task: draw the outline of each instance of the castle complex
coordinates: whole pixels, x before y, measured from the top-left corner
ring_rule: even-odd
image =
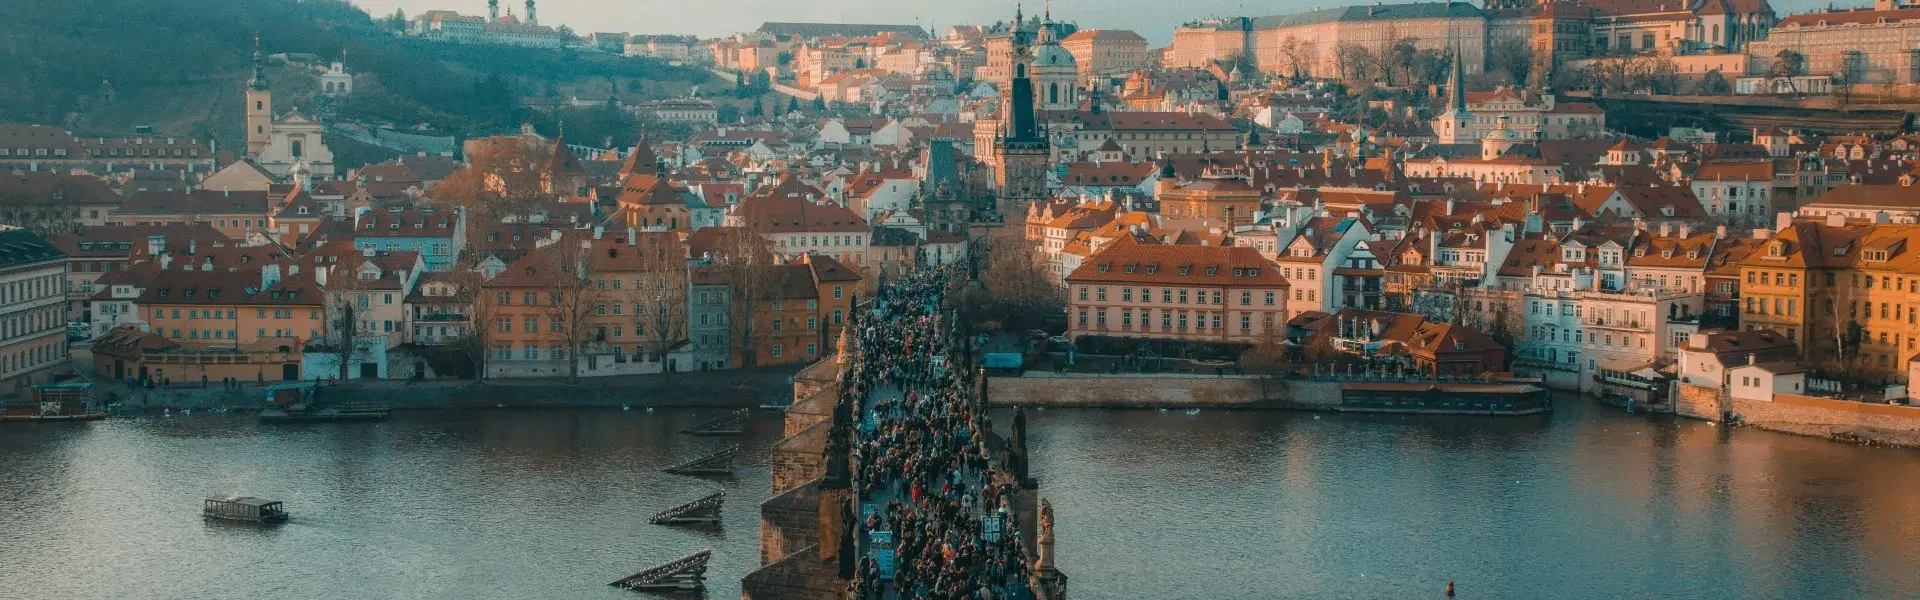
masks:
[[[1480,71],[1494,48],[1514,40],[1527,42],[1536,63],[1533,73],[1543,75],[1556,65],[1572,60],[1620,53],[1703,54],[1740,52],[1748,42],[1764,40],[1777,17],[1765,0],[1489,0],[1484,10],[1466,2],[1355,6],[1279,16],[1216,18],[1186,24],[1175,31],[1175,42],[1167,49],[1166,62],[1169,67],[1192,67],[1247,57],[1261,72],[1309,77],[1337,76],[1341,46],[1355,46],[1379,53],[1398,40],[1412,38],[1417,48],[1439,50],[1455,40],[1469,74]]]

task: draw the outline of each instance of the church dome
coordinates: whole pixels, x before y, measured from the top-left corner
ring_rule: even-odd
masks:
[[[1071,53],[1058,44],[1046,44],[1037,46],[1033,63],[1035,67],[1074,67],[1076,63],[1075,59]]]

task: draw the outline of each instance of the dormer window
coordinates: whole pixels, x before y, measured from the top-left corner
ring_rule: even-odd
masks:
[[[1178,268],[1178,274],[1184,276],[1189,275],[1191,268],[1187,266],[1183,266]]]
[[[1098,265],[1098,273],[1106,273],[1109,271],[1110,265],[1106,264]]]
[[[1127,265],[1129,266],[1124,267],[1124,272],[1128,274],[1134,274],[1136,267],[1132,265]]]
[[[1145,273],[1149,275],[1154,275],[1157,271],[1157,265],[1148,265],[1145,269]]]
[[[1768,256],[1778,258],[1785,257],[1785,252],[1784,243],[1776,242],[1769,245],[1768,252]]]

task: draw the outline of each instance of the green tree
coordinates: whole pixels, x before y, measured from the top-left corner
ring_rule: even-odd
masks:
[[[790,97],[787,109],[787,113],[794,113],[800,111],[800,105],[796,97]]]
[[[1705,74],[1700,82],[1696,87],[1697,93],[1705,95],[1725,95],[1731,93],[1731,86],[1720,70],[1714,69]]]
[[[751,114],[757,117],[761,117],[765,116],[765,109],[762,97],[756,97],[753,102]]]
[[[1415,58],[1418,54],[1417,38],[1408,36],[1395,41],[1388,49],[1383,59],[1383,69],[1387,74],[1390,85],[1393,80],[1392,73],[1397,71],[1403,75],[1401,81],[1403,85],[1410,84],[1414,78],[1414,66]]]
[[[1494,46],[1491,59],[1495,69],[1505,71],[1515,86],[1526,86],[1533,64],[1533,55],[1530,43],[1523,39],[1506,39]]]

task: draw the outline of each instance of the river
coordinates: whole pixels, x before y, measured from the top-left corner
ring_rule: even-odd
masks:
[[[1452,579],[1462,598],[1912,598],[1920,586],[1920,451],[1853,446],[1685,420],[1633,417],[1573,400],[1552,416],[1495,419],[1238,412],[1056,410],[1031,412],[1035,471],[1058,516],[1059,560],[1074,598],[1432,598]],[[196,415],[57,425],[0,424],[0,598],[633,598],[605,584],[640,568],[711,547],[710,598],[737,598],[739,577],[758,563],[758,502],[767,497],[768,472],[758,464],[779,430],[773,418],[756,421],[742,439],[700,438],[675,433],[720,411],[404,411],[387,423],[263,426],[237,417]],[[285,500],[295,520],[276,529],[209,523],[197,515],[201,497],[231,490]],[[730,490],[721,531],[647,525],[648,515],[723,486]],[[737,478],[721,481],[666,475],[660,469],[736,442],[746,446]]]

